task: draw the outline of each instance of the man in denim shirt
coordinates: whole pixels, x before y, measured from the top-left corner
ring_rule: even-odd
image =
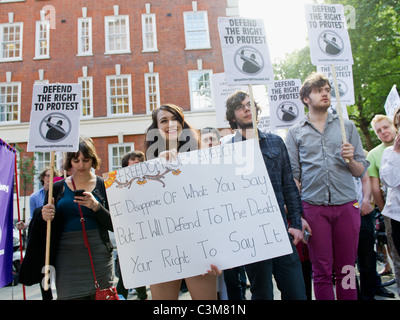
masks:
[[[257,300],[264,299],[273,300],[273,293],[272,274],[281,292],[281,296],[283,300],[305,300],[306,298],[304,282],[302,273],[301,264],[295,246],[300,241],[303,239],[301,215],[302,211],[301,199],[297,188],[294,182],[288,155],[285,145],[282,139],[276,135],[259,132],[259,141],[260,147],[264,160],[286,227],[288,227],[285,210],[285,204],[287,211],[287,217],[291,223],[288,232],[293,239],[292,244],[293,253],[291,254],[246,265],[245,267],[251,286],[252,299]],[[249,139],[254,138],[254,134],[249,96],[246,93],[239,91],[229,97],[226,103],[226,118],[229,122],[232,129],[236,129],[236,135],[227,143],[232,143]]]
[[[347,143],[342,143],[341,128],[338,116],[328,112],[331,102],[331,87],[329,81],[323,74],[313,73],[305,81],[300,91],[300,97],[305,105],[309,107],[309,112],[305,118],[289,129],[286,141],[294,177],[301,190],[301,196],[303,203],[304,217],[310,225],[313,234],[308,243],[313,272],[314,292],[317,300],[335,300],[333,280],[333,271],[335,278],[337,300],[357,300],[354,265],[357,258],[357,252],[360,224],[360,214],[356,191],[354,186],[353,177],[362,177],[368,168],[359,135],[354,124],[348,120],[344,119],[346,138]]]

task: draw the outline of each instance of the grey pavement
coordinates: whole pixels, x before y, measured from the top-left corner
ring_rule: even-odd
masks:
[[[19,284],[13,288],[12,286],[0,288],[0,300],[24,300],[23,295],[23,285]],[[40,289],[38,284],[31,286],[25,286],[26,300],[42,300],[41,295]],[[374,298],[377,300],[400,300],[399,296],[396,289],[396,283],[386,287],[391,292],[395,293],[395,297],[394,299],[377,296]],[[180,293],[179,300],[190,300],[191,298],[189,292]],[[275,284],[274,297],[275,300],[280,300],[280,293]],[[127,300],[137,300],[137,296],[133,294],[129,294]],[[251,294],[249,289],[247,289],[246,293],[246,297],[249,301],[251,298]],[[148,299],[151,299],[151,293],[149,287],[147,287]],[[394,276],[385,276],[382,280],[387,281]],[[56,298],[56,293],[53,289],[53,297]]]

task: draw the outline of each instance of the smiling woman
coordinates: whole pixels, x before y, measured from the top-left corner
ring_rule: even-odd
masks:
[[[197,132],[185,121],[182,109],[173,104],[165,104],[152,112],[152,123],[146,131],[146,140],[145,147],[146,159],[164,158],[168,161],[176,161],[178,152],[185,152],[199,149],[199,140]],[[188,288],[191,295],[192,299],[211,300],[217,300],[217,276],[222,272],[214,265],[210,265],[210,269],[207,274],[203,275],[190,277],[185,279]],[[153,300],[177,300],[182,279],[167,282],[154,284],[150,286]],[[182,270],[182,263],[189,263],[185,251],[180,252],[177,245],[176,250],[176,255],[168,249],[162,250],[162,255],[165,266],[171,267],[176,267],[179,274]],[[199,220],[187,222],[183,216],[176,220],[166,217],[167,227],[169,233],[180,231],[183,229],[198,227],[200,223]],[[157,229],[161,232],[161,228]]]
[[[173,104],[165,104],[152,112],[152,123],[147,130],[146,136],[145,149],[146,159],[153,159],[158,157],[162,154],[168,159],[168,155],[171,153],[191,151],[199,148],[199,140],[197,132],[192,126],[185,121],[182,109]]]

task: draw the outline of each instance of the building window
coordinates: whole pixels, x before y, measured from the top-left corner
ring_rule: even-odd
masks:
[[[22,59],[22,50],[23,28],[23,23],[14,23],[12,24],[0,24],[0,35],[1,43],[0,62],[17,61]]]
[[[47,167],[50,167],[51,160],[50,157],[51,153],[49,152],[35,152],[34,155],[35,159],[35,163],[34,163],[36,171],[36,173],[34,179],[34,192],[38,191],[42,186],[39,180],[39,176],[42,171]]]
[[[10,123],[14,123],[19,121],[19,117],[21,101],[21,82],[15,82],[13,83],[0,83],[0,124]]]
[[[184,12],[184,25],[185,33],[186,49],[210,49],[210,41],[208,23],[208,17],[206,11],[194,11],[192,12]]]
[[[115,54],[130,53],[130,46],[129,23],[129,16],[105,16],[105,42],[106,54]]]
[[[189,82],[191,105],[191,110],[196,111],[204,111],[213,109],[212,94],[211,88],[212,88],[211,80],[212,76],[212,70],[197,70],[195,71],[189,71]]]
[[[142,14],[142,30],[143,46],[143,50],[144,52],[148,52],[157,51],[157,42],[156,23],[155,14]]]
[[[109,144],[108,146],[109,162],[109,171],[113,171],[119,168],[121,168],[121,162],[122,158],[125,154],[134,150],[134,143],[122,143],[120,144]]]
[[[121,75],[117,76],[107,76],[107,92],[108,114],[111,116],[128,115],[132,114],[132,104],[131,79],[131,75]]]
[[[146,73],[145,76],[145,82],[146,104],[146,109],[148,114],[159,107],[160,105],[160,100],[159,79],[159,74],[157,73]]]
[[[50,44],[50,24],[49,20],[43,20],[39,21],[36,21],[36,32],[35,53],[35,59],[42,59],[49,58],[50,56],[49,52]]]
[[[92,19],[90,18],[79,18],[78,21],[78,55],[92,55]]]
[[[78,81],[82,86],[82,100],[81,111],[81,115],[83,119],[88,118],[92,118],[93,116],[93,77],[81,77],[77,79],[79,80]]]

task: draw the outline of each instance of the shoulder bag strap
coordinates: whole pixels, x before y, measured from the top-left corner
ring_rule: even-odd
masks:
[[[93,262],[90,248],[86,230],[85,225],[85,220],[83,216],[82,210],[80,204],[78,204],[81,219],[80,219],[82,227],[83,235],[85,246],[87,247],[91,264],[92,269],[94,277],[96,287],[99,287],[95,273],[94,266]],[[72,176],[71,175],[71,180],[74,190],[76,190],[76,187]]]

